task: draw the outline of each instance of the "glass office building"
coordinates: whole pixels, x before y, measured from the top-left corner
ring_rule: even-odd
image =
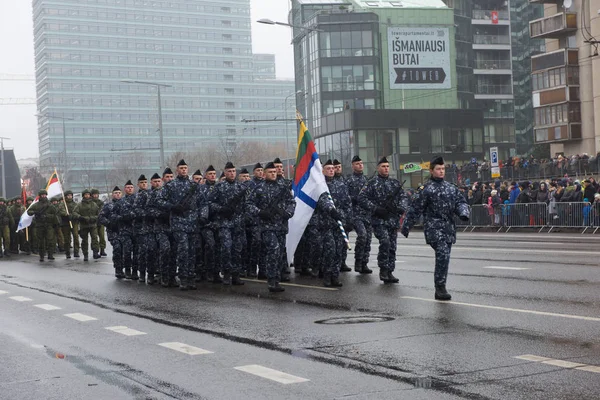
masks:
[[[150,85],[126,83],[122,81],[143,81],[170,85],[161,89],[165,159],[177,152],[188,151],[203,144],[255,140],[285,141],[285,122],[266,122],[276,117],[280,120],[294,116],[294,108],[284,109],[284,98],[295,91],[293,81],[275,81],[274,56],[252,54],[249,0],[232,0],[225,2],[178,0],[158,1],[146,0],[33,0],[33,10],[38,111],[40,165],[47,169],[64,166],[65,149],[67,158],[67,187],[79,188],[85,181],[104,186],[107,174],[128,157],[135,158],[138,168],[150,172],[160,168],[157,99],[157,89]],[[258,120],[250,124],[241,121],[249,118]]]

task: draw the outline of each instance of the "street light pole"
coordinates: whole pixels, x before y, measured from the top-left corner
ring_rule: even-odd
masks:
[[[161,87],[172,87],[172,85],[163,84],[155,82],[142,81],[132,80],[122,80],[121,82],[125,83],[146,85],[153,86],[157,88],[158,114],[158,123],[160,151],[160,163],[161,165],[160,170],[166,167],[165,163],[164,154],[164,144],[163,133],[162,116]]]
[[[62,173],[62,183],[65,184],[66,180],[68,166],[67,157],[67,150],[66,131],[66,127],[65,120],[73,121],[73,118],[64,117],[46,114],[36,114],[36,116],[41,117],[41,116],[45,117],[49,119],[58,119],[62,120],[63,147],[64,163],[64,169]]]
[[[288,113],[288,108],[287,104],[288,100],[291,96],[294,96],[302,94],[304,92],[301,90],[299,90],[286,96],[285,101],[285,113],[284,113],[286,121],[286,157],[288,160],[288,170],[289,168],[290,151],[289,140],[289,125],[290,117],[289,119],[287,115]]]

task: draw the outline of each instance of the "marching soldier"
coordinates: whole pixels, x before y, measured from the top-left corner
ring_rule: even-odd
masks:
[[[56,240],[58,248],[58,252],[64,252],[64,237],[60,225],[60,213],[61,197],[62,196],[58,195],[51,198],[51,204],[58,210],[59,216],[54,226]]]
[[[157,228],[161,227],[158,220],[164,213],[156,205],[156,199],[162,187],[162,179],[156,172],[150,179],[151,185],[145,207],[145,223],[148,231],[147,238],[147,282],[150,286],[156,283],[155,276],[157,273],[161,273],[161,265],[159,260],[163,257],[170,261],[170,244],[169,239],[166,235],[162,235]],[[160,243],[164,239],[166,246]],[[168,276],[165,281],[168,287]],[[168,265],[164,270],[168,272]],[[163,250],[166,257],[162,255]],[[168,223],[168,214],[166,218]]]
[[[11,244],[10,227],[15,224],[12,219],[12,215],[6,204],[6,200],[4,198],[0,198],[0,258],[3,258],[2,241],[3,241],[4,248],[4,252],[8,252],[10,248]]]
[[[73,192],[69,190],[64,191],[65,201],[59,205],[59,214],[61,221],[61,228],[63,235],[65,255],[67,259],[71,258],[70,250],[71,248],[71,239],[73,243],[73,255],[76,259],[80,257],[79,252],[80,248],[79,235],[79,225],[76,219],[73,218],[73,213],[77,204],[73,200]]]
[[[353,214],[353,225],[357,235],[355,247],[355,265],[354,270],[362,274],[369,274],[373,271],[367,267],[369,258],[372,235],[371,219],[370,214],[359,205],[358,198],[362,188],[365,186],[368,180],[363,172],[364,168],[363,163],[359,156],[354,156],[352,160],[352,165],[353,173],[346,178],[349,194],[351,198]]]
[[[242,183],[249,181],[250,181],[251,177],[250,179],[249,171],[245,168],[243,168],[240,172],[238,178],[238,180]]]
[[[39,256],[40,262],[44,262],[44,257],[47,252],[47,260],[54,260],[53,254],[56,246],[56,239],[54,233],[54,226],[57,221],[58,215],[56,208],[51,204],[47,197],[47,190],[40,190],[38,193],[39,201],[31,206],[27,211],[28,215],[35,216],[34,220],[36,220],[36,235],[38,243]]]
[[[119,233],[119,224],[120,214],[115,208],[119,207],[122,193],[119,187],[115,186],[113,189],[111,202],[104,205],[99,215],[99,221],[106,229],[108,239],[112,246],[113,260],[113,264],[115,271],[115,277],[118,279],[125,279],[123,259],[123,247],[121,237]]]
[[[284,254],[283,250],[286,245],[286,236],[288,229],[288,220],[293,216],[295,208],[295,202],[289,190],[284,186],[277,183],[277,170],[271,161],[265,168],[265,181],[257,185],[249,195],[248,200],[249,213],[260,218],[261,241],[265,248],[268,288],[269,292],[281,292],[285,289],[280,286],[281,276],[281,258]]]
[[[199,215],[194,228],[195,266],[195,282],[200,282],[208,279],[205,263],[204,250],[204,241],[202,237],[202,226],[206,224],[208,220],[202,220],[202,225],[200,222],[200,217]],[[198,186],[196,189],[197,213],[202,208],[204,197],[201,193],[202,187],[203,176],[200,170],[198,168],[192,175],[192,181]],[[209,217],[207,213],[206,218]]]
[[[118,210],[120,214],[120,222],[119,231],[123,245],[123,256],[126,279],[139,280],[138,267],[135,261],[135,245],[134,238],[133,221],[135,218],[133,203],[135,199],[134,192],[134,186],[130,179],[128,180],[124,187],[125,196],[120,199],[122,203]]]
[[[435,299],[445,301],[451,300],[451,296],[446,289],[446,284],[452,244],[456,243],[456,231],[454,219],[455,214],[463,221],[469,221],[470,209],[464,197],[456,186],[445,181],[445,166],[443,158],[439,156],[433,159],[430,163],[431,178],[417,193],[404,221],[401,232],[407,238],[410,230],[422,214],[424,218],[424,233],[426,241],[435,251],[435,269],[434,273]]]
[[[345,179],[342,173],[342,163],[337,159],[333,159],[334,171],[334,180],[338,181],[345,185],[346,183]],[[348,246],[342,246],[342,253],[341,260],[342,258],[342,263],[340,271],[343,272],[348,272],[352,269],[348,267],[346,263],[347,258]],[[353,223],[353,219],[347,219],[346,224],[344,228],[347,233],[351,232],[354,228]]]
[[[246,270],[246,276],[250,278],[266,279],[266,270],[259,270],[257,275],[257,267],[259,264],[259,260],[261,253],[261,232],[257,216],[249,215],[246,222],[246,239],[247,245]],[[248,185],[248,189],[251,191],[255,189],[260,183],[264,182],[264,171],[263,167],[260,163],[256,163],[253,169],[253,176]]]
[[[292,186],[290,179],[285,178],[284,167],[282,161],[277,157],[273,162],[277,170],[277,179],[278,183],[282,184],[287,187],[291,192]],[[285,247],[283,251],[284,254],[282,258],[282,263],[281,267],[282,269],[282,273],[286,276],[282,276],[282,281],[286,282],[290,280],[289,275],[291,272],[287,260],[287,249]]]
[[[165,185],[160,194],[158,201],[163,210],[170,212],[170,225],[176,247],[176,264],[180,281],[180,290],[195,290],[195,252],[193,236],[194,230],[194,219],[196,216],[195,205],[193,201],[197,185],[190,181],[188,174],[188,166],[182,158],[177,165],[177,177],[172,181]]]
[[[148,246],[150,240],[149,236],[150,232],[149,226],[146,220],[146,208],[149,194],[148,187],[148,182],[144,174],[139,176],[137,183],[138,185],[138,192],[134,195],[133,210],[135,217],[133,224],[134,234],[134,243],[135,247],[134,254],[135,259],[134,264],[138,266],[139,278],[139,282],[146,283],[146,271],[148,264],[149,249]]]
[[[22,204],[22,199],[19,197],[15,197],[11,204],[6,203],[8,213],[12,217],[9,221],[9,233],[10,247],[5,247],[4,255],[9,256],[9,253],[18,254],[19,252],[19,246],[21,251],[24,251],[24,240],[21,239],[21,235],[24,239],[24,232],[16,232],[17,226],[20,220],[22,214],[25,210]]]
[[[245,200],[246,192],[246,188],[236,180],[236,171],[235,167],[231,162],[227,162],[225,169],[225,180],[216,185],[209,195],[209,206],[210,213],[215,215],[218,228],[221,266],[223,274],[223,285],[242,285],[245,283],[240,279],[241,267],[241,262],[242,240],[241,236],[243,232],[240,228],[242,215],[241,210]]]
[[[204,244],[204,263],[208,276],[208,280],[216,284],[222,283],[220,272],[220,253],[218,243],[218,235],[215,227],[216,223],[215,220],[216,216],[211,211],[209,206],[208,217],[208,222],[201,224],[201,232]],[[208,204],[209,195],[214,189],[217,183],[216,176],[216,169],[210,164],[205,172],[205,183],[199,187],[199,196],[202,198],[197,201]]]
[[[377,164],[377,175],[367,182],[360,193],[358,199],[359,205],[368,212],[372,214],[372,224],[375,236],[379,242],[378,265],[380,269],[380,279],[385,283],[398,283],[399,279],[392,274],[395,269],[397,240],[397,232],[399,228],[399,222],[402,215],[408,207],[408,199],[399,181],[389,177],[389,163],[384,156]]]
[[[90,190],[86,189],[82,193],[82,200],[75,208],[73,212],[73,219],[79,221],[79,233],[82,240],[81,243],[81,248],[84,256],[83,261],[88,261],[88,253],[89,249],[88,240],[88,235],[91,240],[91,248],[93,252],[93,258],[96,259],[100,258],[99,251],[99,246],[97,232],[97,227],[99,211],[98,207],[92,199]]]
[[[105,258],[107,255],[105,252],[106,246],[105,231],[105,227],[101,224],[99,222],[97,227],[98,233],[99,244],[100,250],[100,255]],[[103,207],[105,202],[100,199],[100,193],[98,189],[93,188],[90,190],[92,197],[92,199],[97,206],[100,211]]]

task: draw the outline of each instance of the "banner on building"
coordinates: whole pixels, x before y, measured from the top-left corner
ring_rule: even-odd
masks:
[[[450,36],[449,28],[424,27],[420,28],[395,27],[388,27],[388,48],[390,83],[390,89],[451,89]]]

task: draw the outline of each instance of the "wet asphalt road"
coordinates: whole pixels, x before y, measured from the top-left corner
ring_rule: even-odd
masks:
[[[344,287],[338,290],[322,288],[318,280],[292,275],[292,283],[283,294],[269,295],[265,282],[248,281],[244,287],[227,288],[209,283],[200,284],[198,292],[186,292],[113,279],[110,259],[87,262],[63,259],[39,264],[36,257],[23,255],[0,261],[0,399],[335,399],[600,399],[600,235],[556,234],[461,234],[454,248],[448,286],[454,302],[433,302],[433,252],[424,242],[421,232],[412,232],[409,239],[399,239],[396,275],[402,280],[398,285],[382,285],[377,278],[375,241],[369,266],[375,269],[374,275],[343,274]],[[348,264],[353,265],[353,253],[349,253]]]

